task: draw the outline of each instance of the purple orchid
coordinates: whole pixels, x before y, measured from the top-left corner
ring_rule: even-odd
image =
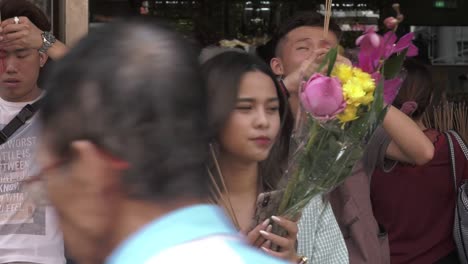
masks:
[[[396,78],[388,80],[384,80],[384,95],[383,93],[384,99],[384,103],[387,105],[392,104],[398,94],[400,88],[403,81],[403,79],[399,77],[396,77]],[[372,78],[375,80],[376,84],[378,84],[383,76],[378,72],[376,72],[372,74]]]
[[[415,33],[408,33],[402,37],[397,42],[397,37],[395,33],[391,31],[386,33],[383,37],[379,35],[372,29],[368,29],[362,36],[357,39],[356,44],[360,47],[359,58],[359,66],[362,70],[371,74],[377,71],[381,65],[382,61],[387,59],[394,54],[399,53],[406,49],[408,49],[406,56],[410,57],[418,55],[418,49],[411,43]]]
[[[383,21],[385,22],[383,22],[387,29],[394,30],[397,26],[399,22],[395,17],[388,17]]]
[[[364,71],[369,73],[373,73],[378,67],[382,52],[383,44],[383,38],[375,32],[373,28],[370,28],[365,31],[365,33],[356,40],[356,45],[360,47],[359,58],[359,67]]]
[[[412,43],[412,39],[414,38],[414,34],[415,33],[411,32],[407,34],[402,37],[396,43],[397,37],[394,32],[389,31],[385,34],[383,40],[384,38],[384,43],[388,43],[389,44],[385,46],[385,54],[384,59],[388,59],[392,54],[399,53],[408,48],[408,50],[406,56],[408,57],[412,57],[417,55],[418,54],[418,50],[416,46]]]
[[[401,78],[398,77],[393,79],[384,81],[384,101],[386,105],[392,104],[398,94],[400,88],[403,81]]]
[[[381,36],[377,34],[373,28],[368,28],[363,35],[356,39],[356,45],[361,47],[361,50],[362,48],[364,52],[380,47],[381,43]]]

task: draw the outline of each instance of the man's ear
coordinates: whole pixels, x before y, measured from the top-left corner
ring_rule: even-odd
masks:
[[[40,60],[39,61],[41,69],[44,66],[48,59],[48,55],[47,54],[43,52],[39,52],[39,56]]]
[[[75,179],[88,186],[93,186],[92,190],[99,192],[105,190],[113,189],[114,186],[120,185],[121,181],[120,177],[117,177],[122,170],[120,167],[114,165],[113,160],[109,159],[109,156],[105,154],[93,143],[87,140],[78,140],[71,143],[71,155],[73,155],[73,161],[75,172],[71,174],[74,175]]]
[[[273,57],[270,62],[270,66],[272,70],[275,74],[276,75],[280,76],[284,75],[284,69],[283,64],[280,58],[276,57]]]

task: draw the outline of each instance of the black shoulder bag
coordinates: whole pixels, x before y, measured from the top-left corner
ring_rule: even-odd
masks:
[[[461,186],[457,187],[456,163],[454,145],[451,135],[455,138],[460,147],[461,148],[466,160],[468,160],[468,148],[460,136],[455,131],[451,130],[445,133],[449,144],[450,157],[451,161],[451,169],[454,185],[456,197],[455,216],[454,221],[453,234],[459,257],[460,262],[463,264],[468,264],[468,183],[463,180]]]

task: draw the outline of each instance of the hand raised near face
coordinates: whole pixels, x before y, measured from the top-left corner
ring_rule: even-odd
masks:
[[[321,48],[316,50],[305,60],[301,64],[299,68],[290,74],[285,77],[283,81],[290,94],[297,94],[303,81],[305,81],[310,78],[313,74],[317,72],[320,66],[329,50],[328,48]],[[335,65],[340,64],[344,64],[351,65],[351,61],[348,59],[338,54]],[[327,67],[323,67],[319,73],[326,74]]]
[[[17,19],[11,18],[5,20],[1,22],[0,27],[0,46],[1,48],[14,50],[19,49],[35,49],[37,50],[41,48],[43,43],[42,36],[42,31],[33,24],[27,17],[22,16]]]

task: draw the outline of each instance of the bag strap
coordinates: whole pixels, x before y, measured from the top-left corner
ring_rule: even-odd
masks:
[[[468,160],[468,148],[466,144],[459,134],[455,131],[453,130],[449,130],[449,134],[450,132],[455,138],[459,144],[460,148],[461,148],[463,153],[465,156],[466,160]]]
[[[455,188],[456,192],[458,189],[456,181],[457,177],[456,176],[456,163],[454,145],[451,135],[455,138],[459,145],[467,161],[468,159],[468,150],[467,146],[461,137],[457,132],[453,130],[449,130],[449,131],[444,133],[446,136],[448,141],[449,147],[449,151],[451,162],[451,169],[454,180]]]
[[[458,189],[457,185],[456,168],[455,153],[454,148],[453,141],[450,135],[452,133],[448,132],[444,132],[445,135],[447,139],[449,147],[449,152],[451,163],[451,173],[453,177],[455,193],[457,193]]]
[[[31,104],[28,104],[22,108],[20,112],[0,131],[0,145],[4,144],[9,138],[33,116],[38,111],[42,104],[42,99],[40,99],[35,102]]]

